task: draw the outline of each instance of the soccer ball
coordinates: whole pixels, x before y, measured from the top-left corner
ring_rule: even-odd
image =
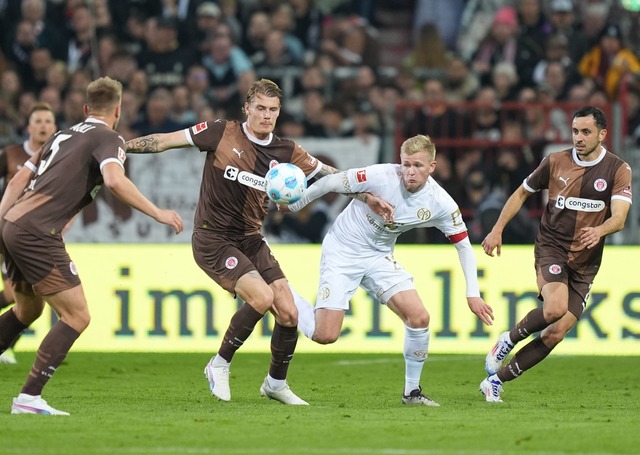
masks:
[[[268,171],[265,177],[266,183],[266,191],[270,199],[277,204],[282,204],[286,205],[298,201],[302,196],[307,186],[306,176],[300,168],[293,164],[289,163],[279,163]]]

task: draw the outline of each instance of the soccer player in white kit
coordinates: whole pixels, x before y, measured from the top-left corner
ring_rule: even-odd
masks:
[[[488,326],[493,322],[493,309],[480,297],[475,256],[468,237],[466,227],[456,202],[430,175],[435,169],[436,147],[428,136],[418,135],[406,140],[401,147],[401,164],[379,164],[357,169],[352,169],[323,177],[307,189],[301,200],[281,210],[297,212],[310,202],[329,192],[350,193],[368,192],[381,198],[394,206],[393,218],[385,220],[359,201],[353,200],[335,221],[323,241],[319,285],[315,309],[292,289],[299,314],[299,328],[309,338],[321,344],[334,343],[340,335],[344,314],[355,291],[360,286],[397,314],[405,324],[404,356],[406,365],[402,403],[432,406],[440,406],[421,392],[420,377],[428,352],[430,334],[429,329],[430,316],[416,290],[411,275],[392,257],[398,235],[411,229],[421,227],[435,227],[444,233],[456,247],[465,278],[467,301],[470,310]]]

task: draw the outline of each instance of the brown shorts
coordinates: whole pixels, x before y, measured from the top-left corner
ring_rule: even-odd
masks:
[[[203,271],[224,289],[235,294],[235,286],[238,279],[247,273],[256,270],[268,285],[285,276],[262,234],[239,238],[228,238],[208,230],[202,229],[195,229],[192,237],[192,250],[195,261]]]
[[[572,269],[567,265],[565,260],[558,257],[546,256],[543,258],[536,258],[535,264],[537,279],[537,285],[540,292],[543,286],[548,283],[555,282],[566,283],[569,293],[568,310],[579,319],[586,306],[592,284],[595,278],[595,274],[586,275],[579,273]],[[538,295],[539,300],[543,300],[541,295]]]
[[[2,233],[0,247],[6,267],[8,277],[18,291],[43,295],[53,294],[72,288],[81,284],[77,271],[66,250],[62,239],[54,238],[43,239],[28,232],[13,223],[5,221],[2,225]]]

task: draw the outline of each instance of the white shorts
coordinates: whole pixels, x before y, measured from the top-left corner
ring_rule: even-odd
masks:
[[[412,276],[395,260],[391,254],[368,250],[360,253],[356,256],[353,251],[338,244],[327,236],[323,243],[320,267],[320,279],[315,308],[342,310],[348,310],[350,300],[359,286],[384,304],[398,292],[415,288]]]

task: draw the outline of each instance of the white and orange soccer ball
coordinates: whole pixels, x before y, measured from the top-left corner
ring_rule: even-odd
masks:
[[[296,165],[289,163],[280,163],[271,168],[267,173],[265,177],[266,183],[266,191],[270,199],[277,204],[287,205],[298,201],[302,196],[307,187],[307,182],[306,177],[302,170]]]

